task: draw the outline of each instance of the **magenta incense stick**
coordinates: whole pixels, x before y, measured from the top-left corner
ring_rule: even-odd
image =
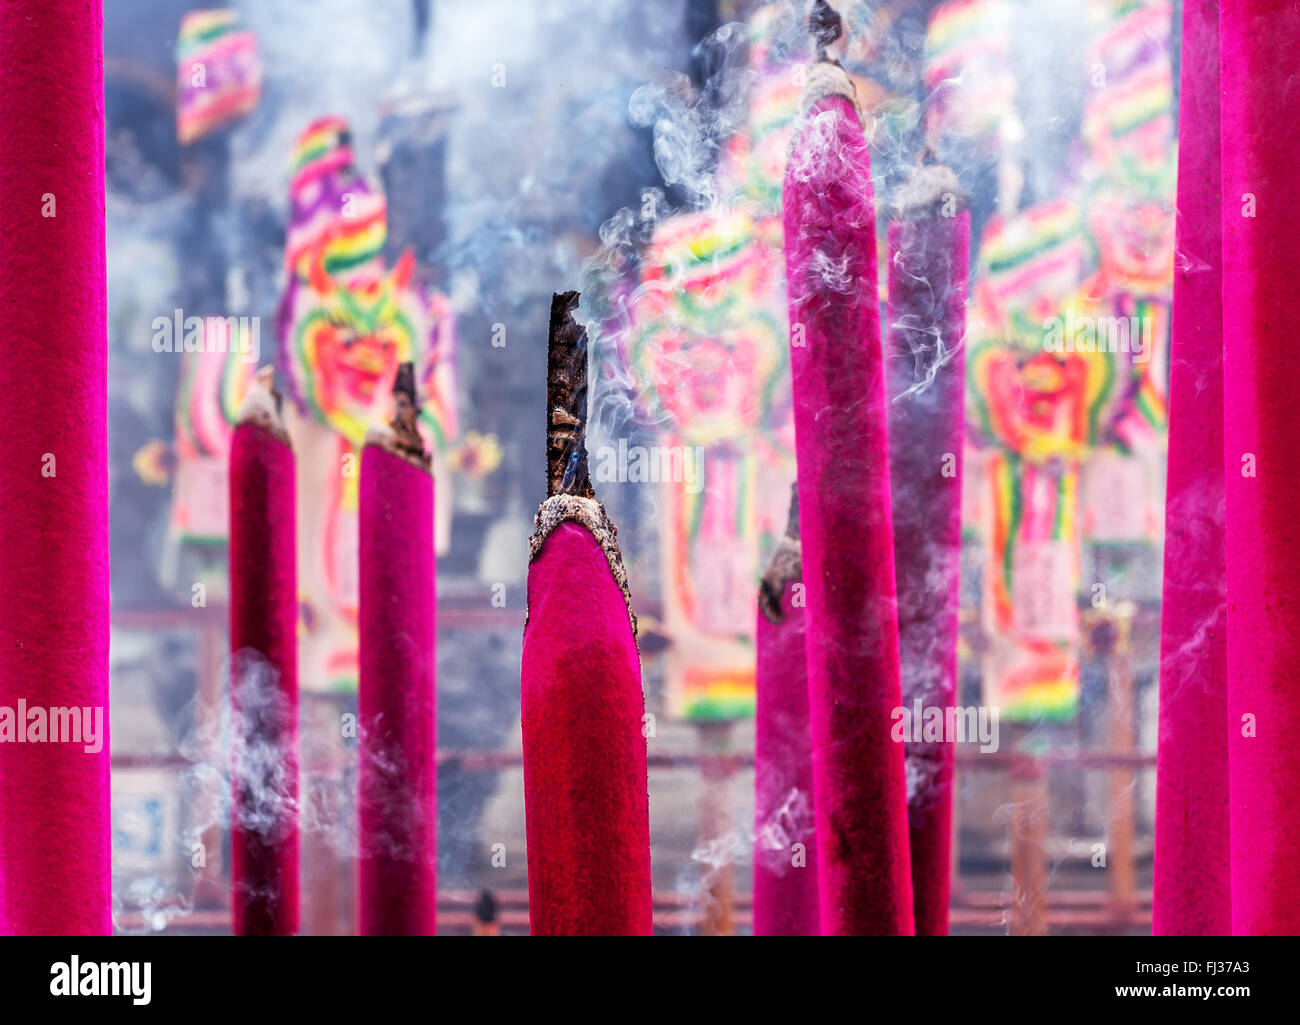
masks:
[[[753,931],[756,936],[819,935],[819,915],[813,819],[812,766],[808,702],[806,636],[796,488],[792,497],[788,526],[765,571],[759,595],[756,634],[755,800],[755,834],[753,880]]]
[[[235,935],[293,935],[299,928],[297,601],[295,537],[295,458],[281,417],[279,395],[273,390],[273,371],[268,367],[259,370],[239,413],[230,449],[230,673],[233,767],[231,831],[232,922]]]
[[[1219,67],[1219,4],[1213,0],[1185,0],[1180,99],[1177,247],[1180,257],[1173,286],[1169,430],[1161,641],[1152,928],[1156,935],[1223,935],[1230,931],[1228,717],[1227,713],[1224,512],[1224,424]]]
[[[890,739],[892,712],[901,704],[884,378],[875,251],[875,215],[869,155],[851,81],[839,66],[822,59],[812,69],[785,176],[783,206],[804,581],[807,589],[806,632],[821,930],[827,934],[911,934],[913,923],[903,746]],[[840,36],[839,18],[820,0],[814,11],[814,28],[823,47]]]
[[[0,651],[0,934],[108,934],[111,930],[110,746],[108,737],[109,565],[108,510],[104,102],[102,9],[99,0],[13,0],[0,5],[0,121],[4,136],[0,190],[8,206],[0,243],[0,306],[4,327],[0,390],[5,398],[6,456],[0,463],[0,619],[5,629]]]
[[[888,366],[890,463],[902,700],[910,708],[918,700],[925,709],[953,707],[956,691],[961,535],[961,469],[964,434],[965,318],[970,249],[970,218],[964,193],[951,170],[938,164],[914,168],[896,195],[890,228]],[[954,741],[950,736],[938,741],[907,744],[911,870],[917,935],[947,935],[951,871]]]
[[[547,410],[548,497],[536,516],[528,581],[528,609],[522,651],[521,690],[530,927],[533,935],[648,935],[652,929],[647,760],[641,670],[627,581],[615,529],[590,485],[585,444],[587,405],[587,334],[573,321],[577,292],[555,295],[550,318]]]
[[[360,491],[360,668],[359,701],[360,736],[359,787],[360,932],[364,935],[432,935],[436,928],[437,892],[436,717],[434,495],[431,461],[417,428],[418,407],[413,365],[401,365],[394,389],[395,415],[391,425],[371,430],[362,453]]]
[[[1220,4],[1223,311],[1233,319],[1223,347],[1227,643],[1226,656],[1232,930],[1241,934],[1300,934],[1300,759],[1294,757],[1295,738],[1300,735],[1300,490],[1296,484],[1296,414],[1300,407],[1300,350],[1295,345],[1294,326],[1300,319],[1300,208],[1294,192],[1300,157],[1300,96],[1295,89],[1295,55],[1300,33],[1295,3],[1290,0],[1252,0]]]

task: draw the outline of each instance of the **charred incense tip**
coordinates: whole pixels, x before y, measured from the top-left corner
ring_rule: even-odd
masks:
[[[550,318],[548,349],[547,403],[547,496],[563,494],[591,498],[595,495],[589,476],[585,437],[587,414],[587,332],[573,319],[572,312],[578,305],[580,295],[575,291],[554,294]]]
[[[235,425],[254,424],[266,430],[279,440],[289,442],[282,415],[282,395],[275,387],[275,372],[272,366],[266,365],[256,371],[238,411]]]
[[[782,605],[785,591],[788,585],[801,579],[802,573],[797,483],[792,486],[791,500],[786,531],[773,553],[762,579],[758,597],[759,609],[770,622],[779,624],[784,618]]]
[[[418,428],[418,418],[420,410],[413,362],[403,362],[398,367],[392,391],[394,402],[394,416],[388,425],[372,427],[367,433],[366,444],[375,444],[427,471],[431,470],[431,455],[426,452],[423,439]]]
[[[969,197],[955,172],[945,165],[934,163],[923,163],[904,170],[904,178],[896,190],[893,199],[894,216],[900,220],[914,221],[937,217],[955,217],[969,206]]]
[[[809,30],[812,35],[816,49],[817,61],[827,61],[827,48],[840,39],[843,33],[842,17],[824,0],[816,0],[811,9],[808,20]]]
[[[530,539],[530,564],[540,556],[545,541],[558,526],[566,522],[574,522],[586,528],[596,540],[604,553],[612,575],[624,598],[634,639],[638,630],[637,618],[632,609],[629,583],[617,537],[617,528],[609,518],[602,504],[596,498],[566,494],[549,496],[540,506],[534,522],[534,531]],[[526,609],[525,626],[529,622]]]

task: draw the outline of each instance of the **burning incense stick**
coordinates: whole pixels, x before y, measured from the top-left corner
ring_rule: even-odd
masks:
[[[0,647],[0,934],[108,934],[111,930],[108,704],[109,586],[108,471],[106,420],[106,343],[104,101],[101,4],[92,0],[16,0],[0,5],[0,124],[5,132],[0,186],[11,205],[0,240],[0,309],[5,327],[0,392],[5,398],[6,452],[0,466],[0,616],[6,636]]]
[[[891,740],[892,713],[900,704],[898,648],[884,382],[876,269],[873,194],[868,151],[852,84],[839,64],[823,60],[815,65],[804,97],[805,118],[796,130],[786,174],[783,201],[803,563],[807,595],[807,644],[821,927],[827,934],[911,934],[913,927],[903,746]],[[821,52],[840,36],[838,15],[819,0],[811,22]]]
[[[1296,736],[1300,736],[1300,492],[1295,485],[1295,419],[1300,406],[1300,366],[1292,332],[1300,314],[1296,283],[1300,276],[1300,208],[1293,194],[1296,167],[1300,165],[1299,96],[1294,89],[1294,54],[1300,38],[1294,3],[1284,0],[1220,4],[1223,309],[1233,322],[1224,339],[1224,442],[1227,634],[1226,661],[1229,770],[1232,928],[1235,934],[1300,934],[1300,760],[1292,755]]]
[[[522,716],[530,924],[533,935],[650,934],[652,925],[646,745],[643,729],[644,703],[633,613],[616,530],[595,495],[588,476],[585,443],[587,360],[586,334],[572,318],[577,292],[555,295],[550,320],[547,410],[548,499],[539,507],[532,539],[522,663]]]
[[[372,429],[363,448],[360,490],[360,667],[359,712],[361,731],[359,775],[360,861],[360,931],[366,935],[431,935],[436,929],[436,718],[434,488],[430,460],[416,425],[419,410],[412,363],[401,365],[394,388],[395,414],[390,426]]]
[[[970,218],[964,193],[951,169],[931,164],[913,169],[895,197],[895,218],[889,229],[889,443],[902,698],[907,707],[919,699],[924,707],[951,708],[956,692],[961,530],[961,466],[964,431],[964,333],[970,242]],[[907,744],[907,764],[911,865],[917,935],[948,934],[953,788],[953,737],[938,742]]]
[[[1228,715],[1226,702],[1224,505],[1222,238],[1219,108],[1219,4],[1213,0],[1185,0],[1180,97],[1177,251],[1186,255],[1174,279],[1170,375],[1170,414],[1162,616],[1152,929],[1158,935],[1224,935],[1231,929],[1229,870]]]
[[[297,604],[295,541],[295,460],[280,414],[280,395],[273,388],[274,370],[260,369],[240,410],[232,437],[230,455],[230,674],[233,746],[232,843],[233,928],[236,935],[292,935],[299,927]]]
[[[793,491],[786,533],[774,551],[761,583],[756,635],[757,659],[755,739],[755,838],[753,892],[753,935],[818,935],[819,927],[816,862],[812,820],[812,761],[809,722],[804,604],[794,589],[802,582],[797,487]]]

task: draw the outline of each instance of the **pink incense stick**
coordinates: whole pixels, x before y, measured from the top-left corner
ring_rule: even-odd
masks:
[[[295,460],[281,417],[271,367],[260,369],[242,406],[232,438],[230,456],[230,672],[234,779],[232,789],[232,916],[235,935],[293,935],[299,928],[297,605],[295,538]]]
[[[882,346],[877,293],[874,202],[868,150],[851,83],[841,68],[823,60],[815,64],[805,95],[806,115],[796,133],[785,179],[783,203],[804,580],[807,588],[807,649],[821,927],[823,934],[910,934],[914,931],[903,748],[891,739],[892,713],[901,703]],[[814,26],[820,40],[833,41],[839,35],[839,18],[820,0],[813,13],[831,27]]]
[[[753,888],[753,932],[755,936],[819,935],[819,920],[813,812],[811,744],[808,703],[806,638],[796,489],[792,499],[787,531],[772,555],[760,589],[756,637],[757,659],[755,738],[755,834]]]
[[[889,227],[889,441],[902,698],[906,707],[949,709],[955,702],[956,689],[961,539],[961,465],[964,434],[965,316],[970,244],[970,218],[963,189],[950,169],[934,164],[913,169],[895,197],[895,219]],[[937,742],[909,743],[906,747],[912,881],[917,935],[947,935],[951,871],[954,738]]]
[[[1300,489],[1296,484],[1296,417],[1300,407],[1300,353],[1293,334],[1300,317],[1300,207],[1295,198],[1296,170],[1300,165],[1300,95],[1295,88],[1295,55],[1300,42],[1300,14],[1293,0],[1247,0],[1220,4],[1223,309],[1233,320],[1224,338],[1224,464],[1226,500],[1227,716],[1231,814],[1230,823],[1232,930],[1238,934],[1299,934],[1300,926],[1300,761],[1293,752],[1300,729]]]
[[[0,934],[108,934],[111,930],[110,750],[108,738],[109,557],[106,416],[106,331],[104,105],[102,5],[96,0],[13,0],[0,5],[0,121],[5,139],[0,164],[0,191],[9,207],[0,240],[0,313],[4,327],[0,391],[5,397],[6,456],[0,463],[0,613],[5,635],[0,657]]]
[[[413,365],[402,364],[395,387],[396,415],[389,429],[372,430],[362,453],[359,519],[360,619],[359,758],[360,930],[363,935],[432,935],[436,928],[437,888],[436,754],[434,486],[429,459],[416,426],[417,409]]]
[[[1159,935],[1223,935],[1230,931],[1228,715],[1225,655],[1224,444],[1220,139],[1219,134],[1219,3],[1215,0],[1185,0],[1180,100],[1177,249],[1181,256],[1174,282],[1170,383],[1170,412],[1161,642],[1152,932]]]
[[[521,688],[530,928],[533,935],[649,935],[652,917],[646,746],[640,664],[626,578],[614,528],[590,486],[585,448],[587,340],[570,313],[579,300],[576,292],[555,295],[551,315],[548,385],[548,497],[539,510],[531,543],[527,618],[523,640]]]

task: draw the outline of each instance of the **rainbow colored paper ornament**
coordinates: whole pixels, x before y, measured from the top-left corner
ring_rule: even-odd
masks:
[[[1172,6],[1165,0],[1094,0],[1088,10],[1094,29],[1085,59],[1091,80],[1085,101],[1083,132],[1088,154],[1083,170],[1085,219],[1095,249],[1096,271],[1083,287],[1092,317],[1131,355],[1120,386],[1123,396],[1110,441],[1115,451],[1087,466],[1084,521],[1087,538],[1100,542],[1156,541],[1162,529],[1161,500],[1148,482],[1162,475],[1167,411],[1168,352],[1174,263],[1176,167],[1171,56]]]
[[[991,488],[990,514],[984,526],[988,544],[984,616],[990,642],[986,668],[987,700],[1010,720],[1071,717],[1077,707],[1080,559],[1078,500],[1080,466],[1089,451],[1105,436],[1115,409],[1117,357],[1089,343],[1074,307],[1086,270],[1088,253],[1081,220],[1071,203],[1059,201],[1040,205],[1012,218],[995,217],[989,224],[979,254],[967,360],[968,437],[984,451],[973,454],[978,476]]]
[[[1115,316],[1134,319],[1151,341],[1133,366],[1133,413],[1121,427],[1118,443],[1127,451],[1158,448],[1165,423],[1168,335],[1174,264],[1174,207],[1176,167],[1172,110],[1173,86],[1170,46],[1172,7],[1166,0],[1099,0],[1089,7],[1097,28],[1087,56],[1092,67],[1104,69],[1104,83],[1090,93],[1085,109],[1084,132],[1090,155],[1085,167],[1087,223],[1097,249],[1098,270],[1087,291]]]
[[[645,256],[641,281],[630,307],[631,326],[622,339],[622,362],[634,381],[642,420],[660,426],[655,442],[661,451],[679,451],[693,458],[703,477],[662,482],[665,527],[661,532],[665,630],[675,639],[666,656],[671,711],[689,719],[720,719],[752,714],[755,694],[752,631],[755,584],[760,572],[760,521],[775,539],[784,523],[760,514],[761,497],[788,486],[793,477],[789,402],[785,319],[781,306],[783,286],[770,251],[755,237],[755,222],[746,210],[679,215],[661,223]]]
[[[357,524],[360,450],[369,427],[392,418],[392,385],[401,362],[414,362],[421,388],[422,422],[437,479],[435,541],[441,552],[449,541],[452,491],[448,469],[458,432],[456,395],[454,318],[448,299],[422,284],[409,251],[389,269],[381,256],[387,232],[386,201],[355,168],[347,123],[331,116],[314,122],[300,135],[291,156],[290,212],[285,259],[287,280],[278,315],[279,365],[298,416],[291,418],[301,493],[327,497],[299,510],[299,579],[304,611],[304,632],[299,649],[304,688],[351,690],[357,683]]]
[[[254,33],[242,27],[238,12],[231,8],[188,12],[182,20],[177,38],[177,135],[182,145],[190,144],[235,121],[255,109],[260,99],[262,66]]]
[[[1087,11],[1094,30],[1084,59],[1088,81],[1085,98],[1082,132],[1093,162],[1112,180],[1128,183],[1149,194],[1172,195],[1175,174],[1172,64],[1169,51],[1172,22],[1172,5],[1166,0],[1092,0]]]
[[[928,139],[942,151],[945,140],[958,141],[996,151],[1006,140],[1018,138],[1021,130],[1015,108],[1016,82],[1010,68],[1011,33],[1013,12],[1008,0],[955,0],[935,8],[928,23],[925,41],[924,83],[929,95],[925,119]]]
[[[311,124],[297,139],[290,160],[290,210],[285,252],[285,268],[302,281],[311,275],[314,262],[319,259],[326,274],[343,277],[378,266],[387,235],[386,203],[383,194],[373,190],[354,165],[350,130],[343,118],[325,117]]]
[[[171,528],[177,539],[185,543],[216,544],[225,542],[228,536],[228,461],[233,425],[256,368],[255,347],[242,334],[247,328],[245,321],[208,318],[203,322],[201,347],[180,353],[180,380],[174,416],[175,434],[174,448],[176,477],[171,516]]]

